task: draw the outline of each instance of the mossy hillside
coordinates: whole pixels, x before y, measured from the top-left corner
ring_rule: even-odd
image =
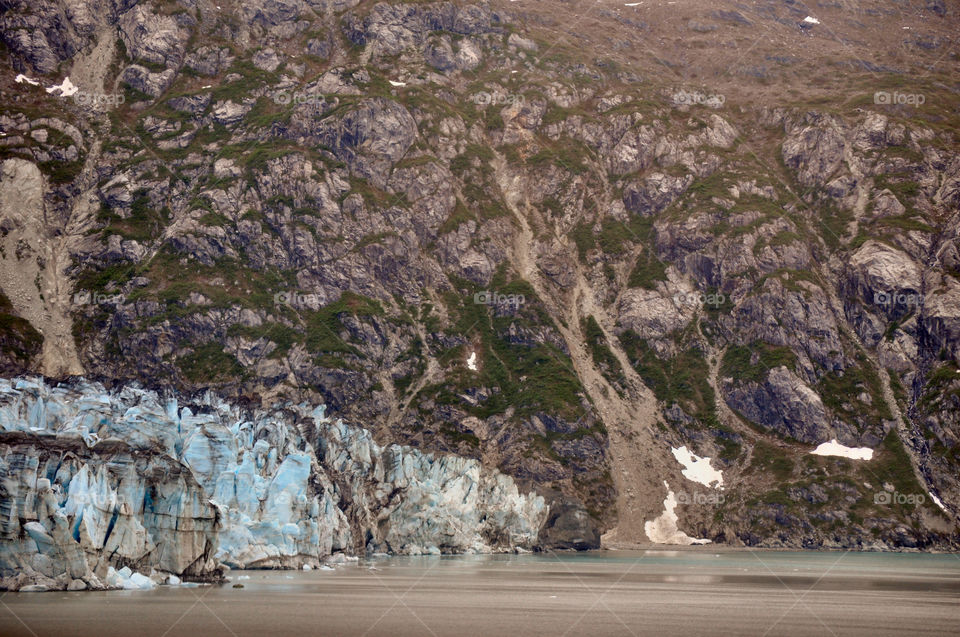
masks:
[[[517,306],[493,306],[475,302],[475,295],[481,292],[480,288],[465,281],[455,281],[456,290],[444,294],[444,301],[453,323],[449,331],[450,336],[460,336],[468,339],[468,344],[440,351],[440,361],[446,366],[445,381],[424,389],[421,399],[429,397],[441,404],[455,405],[473,415],[482,418],[511,411],[521,419],[540,413],[575,421],[583,415],[582,401],[585,395],[567,354],[552,342],[538,338],[537,334],[552,331],[552,323],[531,286],[521,279],[510,279],[502,269],[491,283],[490,291],[506,297],[523,298],[523,303]],[[489,396],[482,404],[464,400],[462,396],[471,388],[483,388],[489,392]],[[470,352],[476,352],[478,371],[469,370],[465,364]]]
[[[26,320],[16,315],[13,307],[7,296],[0,292],[0,353],[6,358],[14,360],[20,366],[28,366],[40,353],[43,342],[43,336]]]

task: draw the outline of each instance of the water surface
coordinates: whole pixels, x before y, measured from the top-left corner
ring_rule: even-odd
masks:
[[[58,635],[192,637],[290,635],[475,636],[647,635],[688,637],[698,635],[960,635],[960,555],[723,551],[705,547],[692,550],[486,556],[402,557],[369,560],[337,567],[335,571],[235,571],[229,584],[189,589],[164,587],[149,592],[8,593],[0,597],[0,636]]]

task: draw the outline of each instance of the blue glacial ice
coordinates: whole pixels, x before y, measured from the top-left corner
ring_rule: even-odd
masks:
[[[469,458],[433,455],[399,445],[380,446],[367,430],[326,417],[324,406],[283,404],[259,411],[247,411],[209,394],[189,402],[131,385],[108,390],[99,384],[80,380],[54,386],[36,378],[0,379],[0,589],[146,588],[179,576],[195,580],[218,578],[226,566],[233,568],[304,568],[363,552],[413,554],[507,551],[533,548],[548,510],[540,495],[521,493],[512,479]]]

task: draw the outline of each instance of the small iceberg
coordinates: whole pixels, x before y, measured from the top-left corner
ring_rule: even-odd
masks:
[[[858,460],[871,460],[873,455],[873,450],[865,447],[853,448],[841,444],[834,438],[833,440],[820,444],[817,448],[810,452],[812,455],[829,456],[835,456]]]
[[[118,588],[126,590],[151,590],[156,588],[157,584],[150,578],[138,572],[134,572],[128,567],[123,567],[118,571],[111,566],[108,569],[106,580],[107,585],[112,588]]]

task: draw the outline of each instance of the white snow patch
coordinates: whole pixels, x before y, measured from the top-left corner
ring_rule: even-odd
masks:
[[[664,484],[668,491],[667,497],[664,501],[664,513],[655,519],[644,523],[644,531],[651,542],[662,544],[687,545],[700,544],[708,544],[712,540],[692,538],[677,528],[678,517],[675,512],[678,502],[668,483],[664,480]]]
[[[18,74],[15,79],[15,83],[23,83],[25,82],[31,85],[35,86],[39,86],[39,81],[34,79],[30,78],[23,74]]]
[[[711,459],[707,457],[700,457],[688,450],[685,445],[678,448],[670,448],[676,460],[684,467],[682,475],[689,480],[711,487],[723,490],[723,478],[722,471],[713,468],[710,463]]]
[[[946,511],[948,510],[946,508],[940,499],[932,493],[928,493],[931,499],[941,510]]]
[[[635,3],[625,3],[624,6],[629,7],[633,7],[638,6],[643,3],[637,2]]]
[[[466,362],[469,369],[476,372],[478,368],[476,363],[477,353],[472,351]]]
[[[819,20],[811,16],[806,16],[803,20],[802,22],[812,24],[820,24]]]
[[[389,80],[389,82],[391,86],[398,87],[406,86],[406,82],[401,82],[397,81]]]
[[[51,86],[45,90],[49,93],[58,92],[60,97],[68,97],[73,95],[78,92],[79,89],[71,82],[69,77],[66,77],[60,85]]]
[[[810,452],[812,455],[844,457],[857,460],[871,460],[873,455],[873,450],[865,447],[853,448],[838,443],[836,439],[821,444],[814,450]]]

